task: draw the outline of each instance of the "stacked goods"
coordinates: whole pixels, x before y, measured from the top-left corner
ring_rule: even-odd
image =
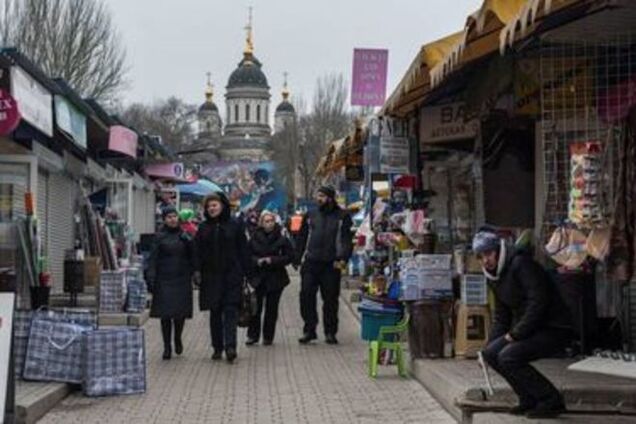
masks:
[[[402,258],[399,263],[401,287],[401,294],[400,299],[405,300],[438,299],[452,297],[452,284],[451,255],[419,255],[414,258]]]
[[[147,299],[147,293],[146,284],[144,280],[136,278],[132,278],[127,281],[127,294],[126,311],[133,313],[139,313],[144,311],[146,307]]]
[[[118,271],[102,271],[100,283],[99,298],[99,313],[118,313],[123,311],[127,300],[127,290],[126,273],[123,269]]]
[[[461,287],[461,302],[466,305],[484,305],[488,304],[488,297],[487,284],[485,276],[481,274],[467,274],[462,276]]]

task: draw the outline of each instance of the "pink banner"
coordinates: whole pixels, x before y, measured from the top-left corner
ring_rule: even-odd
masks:
[[[6,135],[12,132],[18,125],[21,118],[16,101],[13,98],[9,93],[2,89],[0,89],[0,135]]]
[[[118,125],[110,127],[109,143],[108,148],[109,150],[119,152],[132,157],[136,159],[137,155],[138,135],[133,131],[123,126]]]
[[[185,180],[185,169],[183,163],[162,163],[158,164],[154,164],[146,166],[145,171],[148,176],[152,177],[161,178],[165,178],[181,180]]]
[[[381,106],[385,103],[388,59],[388,50],[382,49],[354,49],[351,103],[353,106]]]

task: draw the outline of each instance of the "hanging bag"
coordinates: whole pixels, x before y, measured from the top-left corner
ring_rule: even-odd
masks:
[[[243,280],[242,284],[241,293],[241,297],[239,313],[238,326],[242,328],[248,328],[253,318],[257,312],[257,305],[256,292],[250,286],[247,281],[248,280]]]

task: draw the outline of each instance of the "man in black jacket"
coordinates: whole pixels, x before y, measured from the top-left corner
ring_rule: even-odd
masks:
[[[530,418],[548,418],[558,416],[565,408],[562,396],[550,381],[529,364],[532,361],[551,356],[563,350],[570,338],[570,323],[566,310],[543,268],[533,260],[530,253],[510,248],[490,229],[483,229],[475,235],[473,242],[473,251],[479,256],[484,272],[495,295],[496,300],[494,321],[488,344],[483,353],[484,358],[489,365],[504,377],[519,397],[519,404],[510,411],[517,415],[525,414]]]
[[[336,334],[338,329],[338,312],[340,288],[341,270],[349,259],[352,252],[352,236],[351,231],[352,221],[349,215],[336,204],[335,197],[335,190],[328,186],[323,186],[318,191],[316,195],[318,210],[307,214],[303,221],[301,230],[297,240],[296,265],[302,262],[301,273],[301,282],[300,303],[301,315],[304,321],[303,337],[298,340],[302,344],[306,344],[317,338],[316,329],[318,323],[317,306],[317,293],[320,288],[323,305],[323,324],[326,343],[331,344],[337,344]]]

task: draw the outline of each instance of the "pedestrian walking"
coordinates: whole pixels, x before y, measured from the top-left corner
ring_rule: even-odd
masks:
[[[180,228],[178,213],[174,206],[168,206],[162,209],[163,226],[157,235],[150,255],[147,274],[147,286],[152,295],[150,317],[161,319],[161,328],[164,345],[163,359],[168,360],[172,355],[171,335],[174,328],[174,350],[177,355],[181,355],[183,351],[182,334],[186,319],[192,318],[193,305],[192,284],[192,276],[194,269],[193,239]]]
[[[223,193],[215,193],[204,198],[205,219],[199,226],[195,240],[196,263],[195,282],[200,287],[199,296],[200,310],[210,310],[210,329],[213,351],[212,360],[220,360],[224,351],[228,362],[233,362],[237,356],[237,326],[242,284],[246,262],[247,245],[244,227],[241,222],[232,217],[229,201]]]
[[[511,249],[492,229],[482,229],[475,236],[473,242],[473,250],[479,257],[490,286],[494,291],[496,300],[494,320],[489,342],[483,353],[485,361],[508,382],[519,398],[519,404],[510,411],[517,415],[525,414],[530,418],[548,418],[557,416],[566,409],[561,394],[549,380],[530,365],[531,361],[549,357],[564,350],[571,337],[571,326],[567,311],[544,269],[534,260],[528,251]]]
[[[303,336],[298,340],[302,344],[306,344],[317,338],[316,329],[318,324],[317,303],[317,292],[320,291],[323,302],[323,327],[325,335],[325,339],[328,344],[337,344],[338,314],[341,273],[352,253],[352,236],[351,231],[352,221],[348,213],[337,205],[335,198],[336,191],[331,186],[324,186],[319,188],[316,194],[316,200],[319,209],[308,213],[302,224],[301,233],[298,238],[296,264],[301,263],[301,281],[300,304],[301,314],[304,321]]]
[[[248,244],[250,254],[251,266],[249,282],[255,290],[257,298],[257,313],[253,318],[247,333],[248,339],[246,343],[249,346],[258,343],[261,333],[261,317],[264,309],[264,315],[262,329],[263,345],[271,345],[274,339],[278,314],[279,302],[284,289],[290,282],[289,276],[285,267],[293,261],[294,254],[290,240],[284,236],[281,226],[277,222],[277,215],[265,210],[261,215],[259,221],[259,228],[253,232]]]

